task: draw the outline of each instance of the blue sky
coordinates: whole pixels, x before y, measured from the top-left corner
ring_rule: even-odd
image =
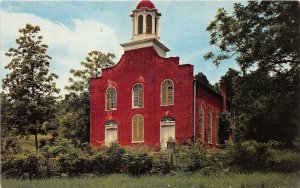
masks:
[[[41,26],[41,30],[40,34],[44,37],[44,43],[49,46],[48,54],[52,57],[50,68],[51,72],[57,73],[59,77],[57,84],[64,94],[64,88],[70,75],[69,72],[71,68],[80,69],[80,61],[83,61],[89,51],[94,50],[99,50],[105,52],[112,52],[116,54],[115,62],[117,63],[123,51],[119,44],[129,42],[131,37],[131,19],[129,15],[135,8],[139,1],[29,1],[2,1],[0,10],[1,35],[1,45],[0,43],[1,54],[0,59],[1,63],[0,67],[1,75],[1,80],[8,71],[3,68],[10,60],[4,55],[10,47],[16,47],[15,40],[19,36],[18,29],[24,27],[26,23],[30,23]],[[229,67],[238,69],[237,65],[231,60],[223,63],[218,68],[209,61],[204,60],[203,55],[212,50],[217,50],[209,44],[209,33],[205,31],[206,27],[214,17],[218,9],[223,7],[231,13],[234,1],[158,1],[152,0],[156,7],[162,14],[160,21],[160,41],[164,44],[171,50],[167,56],[179,56],[181,64],[189,63],[194,65],[194,73],[203,72],[208,78],[211,83],[218,82],[221,76],[225,74]]]

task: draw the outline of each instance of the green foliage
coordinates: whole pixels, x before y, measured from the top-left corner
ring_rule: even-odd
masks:
[[[1,154],[16,154],[21,152],[22,150],[22,149],[19,143],[19,139],[16,137],[2,137],[1,140]]]
[[[205,157],[206,155],[206,151],[199,145],[191,145],[187,146],[177,145],[175,149],[176,149],[175,153],[174,154],[174,164],[175,168],[176,168],[183,171],[194,171],[198,170],[204,166]]]
[[[12,128],[6,128],[3,130],[15,129],[17,134],[26,134],[24,135],[32,134],[36,135],[41,132],[42,124],[53,116],[54,106],[56,97],[55,94],[59,92],[54,81],[58,76],[49,72],[49,60],[52,58],[46,54],[48,46],[42,43],[42,36],[38,36],[38,32],[40,31],[40,27],[26,24],[25,28],[20,29],[21,36],[16,41],[18,48],[10,48],[6,55],[12,60],[4,67],[10,71],[3,80],[3,89],[6,94],[6,102],[9,103],[10,108],[5,109],[9,112],[5,112],[5,126],[9,126]],[[36,150],[38,148],[37,139],[36,140]]]
[[[132,150],[126,153],[122,156],[122,160],[124,161],[123,167],[123,171],[128,173],[131,175],[136,176],[140,176],[150,171],[152,167],[152,160],[149,154],[145,152],[135,151],[136,150]]]
[[[152,156],[152,165],[151,174],[156,174],[160,175],[163,174],[167,174],[171,172],[172,168],[172,167],[169,160],[168,159],[166,153],[162,152],[161,152],[156,155]]]
[[[298,25],[300,18],[298,8],[299,10],[299,2],[277,2],[263,1],[259,2],[251,1],[246,5],[239,3],[234,4],[234,11],[230,16],[224,8],[220,8],[217,13],[214,20],[208,25],[207,29],[210,33],[210,43],[219,47],[221,52],[217,55],[211,52],[205,55],[205,59],[212,59],[217,66],[222,60],[234,57],[236,61],[244,73],[255,64],[260,69],[264,69],[271,72],[273,71],[280,72],[288,67],[299,67],[299,36]]]
[[[237,129],[236,136],[237,140],[245,140],[252,139],[261,142],[267,142],[272,139],[283,143],[291,147],[298,135],[297,128],[299,124],[299,77],[300,73],[299,54],[299,38],[298,24],[300,20],[299,11],[299,2],[295,1],[273,2],[275,1],[251,1],[244,5],[240,3],[236,3],[233,8],[233,12],[230,16],[224,8],[220,8],[217,13],[214,20],[208,25],[207,29],[210,33],[210,43],[219,47],[220,51],[214,52],[210,52],[204,56],[206,60],[211,59],[215,65],[219,65],[223,60],[234,58],[241,69],[241,73],[230,69],[223,78],[226,80],[228,97],[236,104]]]
[[[225,144],[225,141],[229,139],[230,131],[231,127],[231,123],[230,120],[231,116],[229,112],[225,111],[224,111],[219,114],[219,132],[218,130],[219,136],[218,134],[219,138],[219,143],[221,144]]]
[[[94,50],[94,51],[89,52],[87,58],[86,56],[86,61],[82,61],[81,64],[84,68],[81,70],[77,70],[71,69],[70,72],[72,76],[69,80],[70,85],[65,88],[71,92],[76,92],[74,93],[80,92],[89,91],[89,87],[90,79],[96,77],[101,76],[101,70],[105,68],[108,68],[114,65],[113,59],[115,58],[115,55],[111,53],[106,54],[99,51]]]

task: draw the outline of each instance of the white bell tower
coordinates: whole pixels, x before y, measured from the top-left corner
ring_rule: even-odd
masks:
[[[165,57],[167,52],[170,50],[160,42],[159,41],[160,38],[159,33],[159,18],[161,15],[150,0],[143,0],[141,1],[140,1],[135,10],[133,10],[131,15],[130,15],[132,19],[132,35],[131,42],[121,44],[122,47],[124,47],[124,51],[128,51],[130,50],[153,46],[154,48],[160,56]]]
[[[159,18],[161,15],[155,7],[153,3],[151,1],[147,1],[143,0],[137,6],[135,10],[133,10],[131,15],[132,19],[132,41],[133,41],[150,38],[155,38],[159,39]]]

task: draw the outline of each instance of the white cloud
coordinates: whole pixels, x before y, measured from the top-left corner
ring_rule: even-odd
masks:
[[[50,71],[56,73],[59,77],[57,84],[64,94],[64,86],[67,85],[67,81],[69,77],[69,70],[73,68],[74,70],[80,68],[80,61],[84,60],[90,50],[99,50],[103,52],[110,52],[115,53],[116,57],[115,61],[118,61],[122,53],[122,49],[119,44],[120,44],[114,30],[103,23],[98,22],[94,20],[80,20],[76,19],[72,20],[74,26],[72,29],[61,23],[55,23],[32,14],[22,13],[11,13],[0,10],[1,22],[1,31],[0,35],[1,43],[0,47],[1,51],[0,62],[1,62],[0,69],[1,73],[0,78],[2,79],[7,72],[4,67],[10,60],[4,55],[10,47],[16,47],[15,41],[19,36],[18,30],[23,27],[28,23],[40,26],[41,30],[39,34],[43,36],[43,42],[49,46],[48,53],[52,58],[50,65]]]

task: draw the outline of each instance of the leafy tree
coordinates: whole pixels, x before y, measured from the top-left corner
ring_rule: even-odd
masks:
[[[214,90],[218,92],[219,92],[219,87],[217,82],[215,85],[213,85],[208,81],[208,80],[206,76],[206,75],[201,72],[198,73],[194,76],[196,80],[204,84]]]
[[[69,80],[69,85],[65,87],[69,92],[61,103],[61,107],[59,113],[58,111],[57,119],[62,135],[66,138],[70,139],[74,145],[78,145],[89,141],[90,111],[90,105],[89,89],[90,79],[101,75],[101,70],[104,68],[108,68],[114,65],[113,59],[115,58],[115,55],[111,53],[106,54],[99,51],[93,51],[89,52],[87,58],[86,56],[86,61],[80,62],[84,69],[78,70],[71,69],[70,74],[71,72],[72,76]]]
[[[290,68],[299,68],[299,45],[300,41],[299,28],[300,17],[299,10],[299,2],[295,1],[259,1],[250,1],[246,6],[239,3],[234,4],[234,11],[232,15],[228,15],[227,11],[223,8],[220,8],[217,13],[214,20],[208,25],[207,29],[210,33],[210,43],[219,47],[220,53],[216,54],[211,52],[205,55],[205,59],[212,59],[214,64],[218,65],[223,60],[233,57],[241,68],[244,73],[251,67],[257,67],[257,69],[267,70],[270,73],[274,73],[281,72]]]
[[[225,141],[229,139],[231,126],[230,120],[231,116],[230,118],[230,113],[226,111],[224,111],[220,113],[219,118],[219,143],[221,144],[225,144]]]
[[[243,74],[239,74],[234,71],[229,72],[223,77],[229,79],[229,83],[233,83],[232,88],[229,88],[229,95],[233,100],[237,107],[238,130],[239,138],[248,139],[254,139],[258,141],[266,142],[271,139],[283,142],[290,145],[296,137],[298,133],[299,117],[299,75],[300,71],[299,56],[299,45],[300,41],[299,28],[300,17],[299,10],[299,2],[295,1],[272,2],[266,1],[250,1],[246,6],[239,3],[235,4],[233,13],[229,16],[224,8],[219,9],[214,20],[208,26],[206,30],[210,32],[211,38],[210,43],[219,47],[220,52],[210,52],[204,56],[206,60],[211,59],[214,64],[218,65],[224,60],[234,58],[240,67]]]
[[[38,36],[38,32],[40,31],[40,27],[26,24],[25,28],[20,29],[21,36],[16,41],[18,48],[10,48],[6,55],[12,59],[5,68],[11,70],[3,80],[3,88],[7,96],[7,99],[11,106],[9,110],[9,126],[14,127],[18,134],[34,134],[35,136],[36,149],[38,150],[38,145],[37,134],[41,132],[42,124],[47,120],[52,117],[56,98],[55,95],[59,92],[54,81],[58,76],[49,72],[49,61],[51,58],[47,53],[48,46],[42,43],[42,36]]]
[[[196,74],[195,77],[196,80],[205,84],[205,85],[209,85],[210,84],[206,76],[201,72],[200,72]]]
[[[71,69],[70,72],[72,76],[69,80],[70,85],[65,87],[68,90],[72,92],[79,92],[88,91],[89,87],[90,79],[96,77],[101,76],[101,70],[104,68],[108,68],[114,65],[113,59],[115,58],[115,55],[111,53],[106,54],[99,51],[94,50],[94,51],[89,52],[87,58],[86,56],[86,61],[82,61],[81,64],[84,68],[81,70],[77,70]]]
[[[229,100],[232,100],[234,96],[237,91],[236,92],[237,88],[237,83],[240,77],[240,73],[237,71],[233,69],[229,68],[229,69],[224,76],[221,77],[221,78],[226,84],[226,95]]]

